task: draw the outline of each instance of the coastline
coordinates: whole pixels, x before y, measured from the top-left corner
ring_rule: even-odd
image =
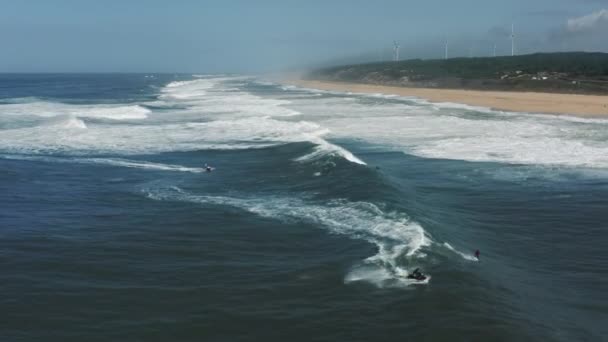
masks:
[[[454,89],[415,88],[340,82],[309,80],[300,80],[288,80],[286,83],[301,87],[323,90],[359,93],[380,93],[389,95],[410,96],[421,98],[434,102],[450,102],[508,111],[579,116],[585,117],[608,118],[608,96],[528,92],[486,91]]]

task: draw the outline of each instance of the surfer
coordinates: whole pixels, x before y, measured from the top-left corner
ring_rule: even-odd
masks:
[[[480,255],[480,251],[478,250],[476,250],[474,254],[477,259],[479,260]]]
[[[206,163],[205,164],[204,168],[206,172],[210,172],[214,169]]]

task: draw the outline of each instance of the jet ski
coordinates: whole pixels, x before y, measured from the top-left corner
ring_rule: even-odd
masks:
[[[419,281],[423,281],[427,279],[427,276],[421,273],[418,268],[411,273],[407,275],[407,278]]]
[[[428,278],[424,275],[416,275],[410,274],[406,277],[409,279],[411,279],[419,281],[423,281],[427,279]]]

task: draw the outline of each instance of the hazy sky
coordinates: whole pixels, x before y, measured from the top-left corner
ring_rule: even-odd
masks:
[[[495,43],[499,54],[510,53],[509,34],[511,23],[515,22],[518,52],[569,50],[608,51],[608,0],[399,0],[324,0],[240,0],[207,1],[203,0],[0,0],[0,72],[72,71],[171,72],[214,72],[223,71],[246,72],[274,70],[293,66],[308,65],[358,56],[375,59],[390,58],[392,41],[399,40],[403,57],[437,58],[443,55],[443,40],[449,38],[451,55],[489,55]]]

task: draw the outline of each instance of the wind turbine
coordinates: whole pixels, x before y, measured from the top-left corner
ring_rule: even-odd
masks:
[[[514,25],[512,22],[511,42],[512,44],[512,56],[516,55],[515,54],[515,38]]]
[[[444,44],[445,50],[445,54],[444,58],[447,60],[449,57],[449,42],[447,38],[446,39]]]
[[[496,43],[494,43],[493,50],[493,57],[496,57],[497,56],[496,51],[497,47]]]
[[[396,42],[398,41],[394,41],[394,61],[399,61],[399,53],[400,45]]]

